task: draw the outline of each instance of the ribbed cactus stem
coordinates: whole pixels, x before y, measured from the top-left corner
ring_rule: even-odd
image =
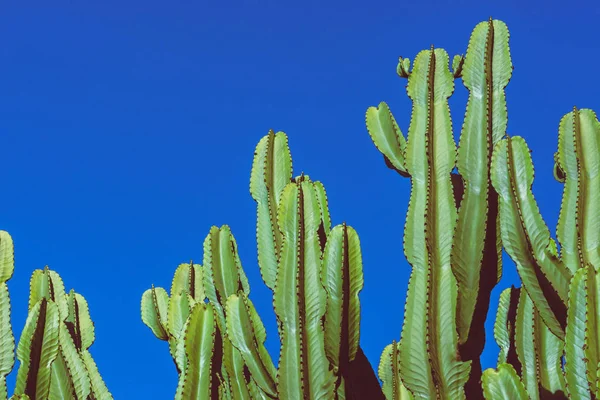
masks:
[[[11,236],[5,231],[0,231],[0,400],[6,400],[8,397],[8,390],[6,382],[6,377],[11,371],[14,365],[15,358],[14,354],[15,342],[11,324],[11,308],[7,282],[12,276],[14,272],[14,246]]]
[[[544,322],[557,337],[564,339],[566,321],[566,306],[571,273],[558,256],[555,243],[551,238],[547,227],[541,216],[531,190],[533,179],[533,166],[529,150],[524,140],[520,136],[501,140],[495,147],[492,162],[492,182],[499,196],[502,241],[505,249],[515,262],[524,287],[527,291]]]
[[[333,379],[325,353],[322,320],[325,313],[326,301],[326,294],[320,279],[320,268],[321,250],[318,233],[321,222],[321,214],[319,202],[314,185],[307,177],[300,177],[296,182],[288,184],[282,193],[280,206],[278,212],[278,222],[283,238],[274,294],[274,307],[280,327],[281,345],[278,376],[278,394],[280,398],[315,399],[326,397],[332,392]]]
[[[504,22],[491,19],[478,24],[472,32],[465,59],[455,59],[455,74],[460,73],[465,86],[470,92],[458,147],[457,168],[463,182],[464,192],[461,198],[452,252],[452,266],[458,285],[457,322],[461,355],[464,359],[473,361],[467,396],[481,397],[479,381],[481,372],[479,359],[485,343],[485,332],[484,325],[489,305],[491,292],[501,277],[501,247],[498,218],[498,197],[490,182],[490,167],[493,147],[506,133],[507,118],[505,90],[512,73],[512,67],[509,46],[509,32]]]
[[[453,76],[448,69],[448,55],[443,49],[432,49],[418,54],[409,77],[407,92],[414,103],[406,150],[406,168],[411,177],[411,198],[406,222],[404,239],[406,256],[412,268],[405,310],[405,317],[400,346],[400,369],[404,383],[416,398],[464,398],[464,385],[468,377],[469,365],[458,358],[458,341],[455,318],[456,313],[457,287],[450,263],[452,240],[456,218],[456,211],[451,180],[451,172],[454,167],[455,151],[448,105],[448,100],[454,88]],[[430,361],[424,366],[423,359]]]

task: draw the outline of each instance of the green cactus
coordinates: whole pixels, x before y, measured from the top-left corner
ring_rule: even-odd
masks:
[[[89,350],[94,341],[94,326],[90,316],[87,303],[83,297],[72,290],[67,294],[62,280],[57,273],[46,267],[42,270],[35,270],[31,276],[28,316],[16,350],[16,356],[20,363],[16,379],[16,385],[11,399],[49,400],[58,399],[78,399],[112,400],[112,397],[100,375]],[[6,376],[13,368],[15,343],[10,324],[10,308],[8,291],[6,281],[12,276],[14,269],[14,253],[12,239],[6,231],[0,231],[0,278],[2,282],[0,289],[0,400],[7,400]]]
[[[527,145],[521,137],[506,137],[495,147],[493,158],[493,183],[501,197],[500,213],[503,245],[515,262],[530,304],[527,308],[533,310],[534,323],[523,337],[516,336],[515,341],[523,370],[521,381],[530,398],[544,398],[550,393],[576,399],[590,399],[598,397],[599,343],[597,322],[600,316],[597,301],[598,223],[597,190],[600,155],[600,124],[592,110],[574,110],[564,116],[559,125],[558,151],[555,155],[555,178],[565,184],[561,211],[557,227],[557,237],[561,246],[560,255],[540,214],[531,189],[533,181],[533,166]]]
[[[556,179],[565,184],[557,234],[560,252],[540,214],[532,192],[533,168],[529,149],[523,138],[506,136],[507,116],[504,90],[513,72],[508,44],[509,33],[504,23],[490,19],[475,26],[465,57],[456,56],[452,63],[455,78],[461,77],[470,94],[455,165],[449,118],[444,115],[452,86],[447,56],[439,50],[419,53],[411,71],[409,62],[401,57],[397,73],[408,80],[408,94],[413,102],[411,122],[406,141],[385,102],[367,110],[366,119],[369,134],[390,168],[411,179],[412,191],[405,229],[404,250],[412,269],[400,344],[386,348],[382,356],[380,372],[387,398],[399,398],[403,386],[417,398],[460,398],[465,393],[468,398],[560,398],[568,395],[573,398],[594,398],[599,392],[600,354],[597,335],[596,271],[600,264],[600,124],[592,111],[574,109],[561,120],[554,172]],[[485,338],[483,326],[489,306],[490,293],[501,277],[501,251],[503,247],[515,262],[523,288],[506,290],[501,295],[494,332],[500,351],[497,370],[488,370],[482,376],[479,360]],[[457,213],[449,200],[449,182],[453,184]],[[472,362],[468,382],[464,378],[465,362]],[[455,386],[450,388],[444,376],[453,376]],[[443,274],[448,263],[453,274],[446,279]],[[447,243],[451,243],[451,258],[447,259]],[[457,355],[455,359],[441,357],[444,353]],[[450,174],[454,165],[460,175]]]
[[[374,373],[359,344],[360,330],[360,306],[358,295],[363,286],[362,259],[357,232],[345,223],[332,228],[325,190],[322,184],[303,174],[292,180],[292,166],[287,137],[283,132],[271,132],[257,144],[251,175],[251,193],[257,203],[257,236],[259,265],[264,281],[273,291],[273,301],[281,343],[279,362],[276,369],[265,347],[266,334],[265,329],[249,297],[249,285],[238,255],[236,242],[228,226],[211,229],[204,243],[204,265],[182,264],[176,272],[170,296],[164,289],[152,287],[142,295],[142,319],[158,338],[169,342],[170,350],[180,375],[176,398],[184,398],[184,387],[190,379],[195,382],[192,398],[249,399],[279,399],[384,398]],[[182,324],[190,325],[190,304],[204,301],[214,320],[207,318],[193,323],[214,324],[205,328],[215,337],[202,342],[203,360],[211,359],[211,369],[201,365],[200,354],[185,351],[185,343],[193,339],[182,333]]]
[[[395,340],[390,345],[386,346],[382,354],[379,365],[378,374],[382,382],[382,389],[387,400],[412,400],[413,397],[410,391],[408,391],[402,382],[400,372],[399,347]]]
[[[193,263],[181,264],[176,270],[169,295],[164,289],[152,287],[143,294],[141,308],[143,322],[151,329],[157,338],[168,342],[170,351],[179,374],[179,383],[176,392],[176,399],[201,398],[247,399],[254,398],[275,398],[275,369],[267,351],[253,351],[264,343],[264,329],[258,315],[253,311],[252,323],[248,323],[248,315],[232,305],[234,298],[245,298],[249,293],[249,286],[238,255],[236,243],[228,225],[220,228],[212,227],[204,242],[204,266]],[[246,328],[241,333],[237,323],[244,325],[252,324],[257,330]],[[203,333],[203,339],[193,337],[200,329]],[[246,302],[248,313],[254,308]],[[227,317],[231,309],[232,317]]]
[[[377,148],[381,151],[388,166],[412,180],[411,198],[405,228],[404,253],[413,268],[409,285],[403,333],[400,343],[400,368],[405,384],[418,397],[461,398],[465,389],[468,396],[478,396],[481,371],[479,359],[485,342],[484,323],[489,306],[491,291],[501,277],[501,250],[498,219],[498,197],[490,182],[490,165],[494,145],[504,136],[507,123],[506,104],[504,90],[513,72],[508,43],[508,30],[503,22],[491,19],[477,25],[473,31],[465,57],[455,55],[450,72],[447,53],[440,50],[419,53],[410,72],[408,59],[401,57],[397,70],[399,75],[408,79],[407,93],[414,103],[407,141],[403,136],[386,103],[367,109],[366,120],[368,131]],[[470,93],[456,157],[447,100],[453,92],[454,79],[460,77]],[[431,361],[428,367],[421,366],[423,358]],[[451,172],[456,165],[459,175]]]
[[[561,365],[564,343],[549,330],[540,317],[529,296],[524,290],[513,288],[505,289],[501,294],[494,331],[496,341],[501,349],[498,361],[499,364],[504,363],[511,365],[522,382],[530,398],[534,399],[545,398],[549,396],[559,396],[565,393],[565,381]]]
[[[10,316],[10,299],[7,284],[6,282],[11,278],[14,272],[14,249],[12,239],[8,233],[0,230],[0,400],[6,400],[8,397],[8,390],[6,381],[6,377],[11,371],[14,365],[15,357],[14,355],[15,341],[12,330]]]
[[[381,388],[360,346],[360,292],[363,286],[362,258],[358,233],[345,223],[332,227],[324,185],[303,174],[294,178],[286,134],[270,132],[256,145],[249,189],[257,205],[257,262],[266,285],[271,289],[281,345],[277,369],[265,348],[266,332],[250,298],[248,282],[238,255],[235,239],[227,226],[211,229],[204,243],[204,266],[183,263],[176,271],[170,294],[154,286],[142,295],[142,319],[159,339],[166,341],[180,376],[175,399],[455,399],[470,398],[503,399],[594,399],[600,397],[600,351],[598,294],[600,255],[600,123],[592,111],[574,109],[560,121],[554,177],[565,184],[556,244],[543,220],[532,193],[533,167],[529,149],[521,137],[508,137],[505,89],[512,75],[508,27],[501,21],[490,19],[474,27],[465,56],[455,56],[452,61],[443,49],[421,50],[412,63],[400,57],[396,73],[408,79],[407,92],[412,102],[412,114],[406,139],[386,103],[366,110],[367,130],[388,167],[411,180],[411,192],[404,233],[404,253],[412,268],[408,289],[401,338],[384,348],[378,367]],[[479,359],[486,339],[484,326],[492,291],[502,275],[501,254],[503,247],[514,260],[522,285],[501,292],[493,335],[500,348],[497,367],[482,372]],[[449,100],[460,77],[470,94],[457,148],[450,117]],[[54,278],[50,273],[35,278],[41,301],[52,297],[44,289]],[[56,304],[54,314],[63,315],[74,308],[73,295]],[[84,347],[86,322],[75,341],[75,348]]]

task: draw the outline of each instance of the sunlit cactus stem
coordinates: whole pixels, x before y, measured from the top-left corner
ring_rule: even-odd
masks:
[[[295,398],[314,399],[327,398],[333,389],[333,379],[325,353],[322,320],[325,314],[326,294],[320,279],[320,270],[321,250],[318,233],[321,222],[321,211],[314,183],[304,176],[294,182],[288,184],[283,192],[278,212],[278,222],[283,238],[274,293],[274,307],[280,327],[281,346],[278,376],[278,394],[280,398]]]
[[[14,251],[13,242],[11,236],[5,231],[0,230],[0,400],[6,400],[8,397],[8,390],[6,381],[6,377],[11,371],[14,365],[15,359],[14,353],[15,345],[15,341],[12,330],[10,313],[11,311],[10,300],[7,283],[14,273]]]
[[[451,178],[451,172],[455,165],[455,148],[448,105],[448,100],[454,89],[454,77],[448,66],[449,62],[447,53],[440,49],[431,49],[417,54],[412,70],[408,71],[408,61],[400,60],[399,75],[408,77],[407,93],[413,102],[412,116],[406,144],[398,127],[386,106],[376,109],[370,108],[367,113],[367,124],[372,137],[384,154],[386,161],[402,174],[411,176],[411,198],[407,216],[404,237],[404,250],[412,269],[407,298],[403,331],[399,346],[399,370],[404,384],[416,398],[440,398],[455,399],[464,398],[464,385],[469,375],[469,363],[462,362],[458,356],[458,337],[456,327],[457,284],[451,266],[452,237],[455,226],[457,213]],[[425,365],[422,360],[430,360]]]
[[[467,386],[467,396],[481,397],[480,381],[481,377],[480,357],[486,340],[484,326],[489,306],[491,292],[501,277],[501,247],[498,217],[498,197],[490,182],[490,166],[494,145],[505,136],[507,124],[505,90],[512,73],[512,67],[509,46],[509,32],[504,22],[491,19],[478,24],[473,31],[464,60],[459,72],[465,87],[470,91],[458,148],[457,169],[462,179],[463,189],[453,241],[452,258],[452,267],[458,283],[457,320],[461,358],[472,361],[470,380]]]

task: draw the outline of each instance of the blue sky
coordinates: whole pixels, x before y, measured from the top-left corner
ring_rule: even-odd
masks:
[[[241,258],[251,285],[251,295],[268,329],[268,348],[276,360],[279,349],[270,293],[260,279],[256,261],[255,204],[249,194],[249,175],[255,143],[271,128],[288,132],[296,173],[304,172],[325,184],[334,223],[349,222],[360,234],[364,259],[365,288],[362,293],[362,345],[374,366],[384,345],[399,337],[409,269],[402,252],[402,234],[410,184],[386,167],[363,126],[365,109],[385,99],[406,133],[411,105],[395,69],[398,56],[410,57],[433,44],[453,54],[464,53],[473,26],[491,16],[505,21],[510,29],[514,74],[507,90],[510,135],[524,135],[533,151],[536,174],[534,187],[543,215],[554,233],[563,188],[551,176],[559,119],[573,107],[600,109],[600,7],[589,1],[566,7],[563,2],[482,2],[462,1],[294,2],[120,1],[108,0],[100,2],[15,2],[3,4],[0,14],[0,124],[2,175],[0,203],[0,228],[11,232],[16,244],[16,272],[10,284],[15,332],[19,337],[26,315],[30,272],[47,264],[60,273],[66,284],[87,297],[98,337],[91,350],[115,399],[165,399],[173,397],[177,376],[165,342],[159,342],[140,321],[140,296],[151,284],[168,287],[177,264],[202,258],[202,243],[211,225],[229,224],[237,240]],[[450,105],[456,132],[463,120],[466,91],[459,81]],[[500,289],[518,281],[513,264],[506,262],[503,278],[492,299],[496,304]],[[489,330],[488,344],[482,360],[484,367],[493,366],[498,352]]]

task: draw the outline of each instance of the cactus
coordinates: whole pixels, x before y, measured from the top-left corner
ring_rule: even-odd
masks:
[[[15,342],[11,326],[10,315],[10,299],[7,284],[6,282],[11,278],[14,272],[14,253],[12,237],[5,231],[0,231],[0,400],[6,400],[8,397],[8,391],[6,381],[6,377],[10,372],[14,366],[15,358],[14,354]]]
[[[287,137],[283,132],[270,132],[257,145],[251,175],[251,193],[257,204],[257,235],[259,267],[265,284],[273,291],[273,302],[281,343],[279,362],[276,369],[264,345],[267,333],[249,297],[250,289],[237,252],[237,246],[229,227],[212,227],[204,243],[203,266],[191,263],[181,265],[176,272],[170,295],[163,289],[152,287],[143,294],[141,310],[143,321],[159,339],[167,341],[180,376],[175,398],[186,398],[183,392],[188,380],[194,382],[192,398],[248,399],[291,398],[305,399],[384,398],[376,377],[359,345],[360,329],[360,305],[358,295],[363,286],[362,259],[358,235],[353,228],[343,223],[332,228],[325,190],[322,184],[303,174],[292,179],[292,166]],[[204,322],[193,321],[202,332],[212,332],[200,343],[201,353],[185,351],[191,339],[180,326],[190,324],[189,304],[203,303]],[[199,363],[211,359],[210,368]]]
[[[202,398],[224,398],[229,399],[276,398],[275,377],[276,371],[270,358],[264,347],[264,328],[247,296],[250,289],[237,252],[237,246],[229,226],[212,227],[204,242],[204,266],[192,262],[180,265],[175,272],[169,295],[163,288],[153,287],[143,293],[141,308],[143,322],[150,328],[157,338],[168,342],[170,351],[179,375],[175,399]],[[201,339],[196,336],[199,331],[202,335]]]
[[[11,399],[49,400],[56,399],[81,399],[112,400],[112,396],[109,392],[88,349],[94,343],[94,329],[87,303],[83,297],[72,290],[67,294],[62,280],[57,273],[46,267],[34,271],[31,278],[28,316],[16,350],[16,356],[20,364],[18,369],[15,389]],[[6,231],[0,231],[0,278],[2,282],[0,289],[0,377],[0,399],[8,399],[8,393],[5,377],[13,368],[15,343],[10,324],[10,308],[8,291],[6,281],[12,276],[14,269],[14,253],[12,239]]]
[[[449,57],[445,50],[432,47],[417,54],[412,66],[408,58],[400,58],[396,69],[399,76],[408,79],[407,92],[413,107],[406,139],[386,103],[366,110],[367,130],[388,167],[411,180],[411,192],[404,233],[404,253],[411,267],[401,338],[384,348],[379,365],[380,387],[360,346],[360,292],[363,286],[362,257],[357,231],[344,223],[332,227],[324,185],[304,174],[294,177],[287,135],[270,131],[256,146],[249,189],[257,205],[257,243],[258,265],[265,284],[271,289],[281,345],[277,369],[265,348],[266,332],[250,298],[250,289],[229,227],[212,227],[204,243],[203,265],[183,264],[176,270],[170,294],[153,286],[142,295],[142,319],[159,339],[167,341],[179,376],[175,399],[454,399],[540,399],[553,398],[594,399],[600,397],[600,350],[598,297],[600,257],[600,123],[592,111],[574,109],[561,120],[554,170],[555,179],[565,183],[556,244],[541,216],[532,192],[534,170],[529,149],[523,137],[508,137],[505,91],[512,74],[508,29],[504,23],[490,18],[474,28],[465,56]],[[479,358],[485,342],[484,324],[489,308],[491,293],[502,275],[501,254],[503,247],[515,263],[522,285],[501,292],[493,335],[500,348],[497,367],[482,372]],[[460,77],[470,94],[457,148],[450,117],[449,100]],[[73,296],[53,305],[53,317],[67,314],[73,307]],[[42,290],[52,275],[36,277],[40,302],[52,297]],[[70,361],[49,345],[45,358],[55,356],[67,366]]]
[[[397,69],[400,76],[408,79],[407,92],[414,105],[407,140],[403,136],[386,103],[367,109],[366,120],[369,133],[376,146],[383,154],[387,165],[412,181],[411,199],[405,226],[404,251],[412,269],[408,292],[403,333],[399,346],[401,371],[408,389],[421,397],[462,398],[470,363],[471,374],[465,389],[468,395],[478,395],[481,370],[479,360],[485,341],[483,324],[488,310],[491,292],[501,277],[501,248],[498,227],[498,197],[490,182],[490,165],[494,145],[504,136],[507,123],[506,104],[504,90],[512,74],[507,28],[503,22],[491,19],[477,25],[473,31],[465,57],[455,55],[450,72],[448,55],[441,49],[418,53],[411,71],[408,59],[401,57]],[[454,79],[460,77],[470,93],[456,157],[447,100],[453,92]],[[430,366],[423,367],[422,359],[430,359]],[[456,165],[459,175],[451,173]],[[457,204],[451,202],[453,195]]]
[[[452,86],[447,57],[441,49],[418,53],[411,71],[408,59],[401,57],[396,72],[408,80],[407,93],[414,103],[408,137],[404,138],[386,103],[367,109],[366,120],[369,133],[375,145],[383,154],[386,165],[411,181],[411,196],[404,236],[404,252],[412,267],[401,339],[383,350],[379,372],[387,399],[403,398],[405,388],[416,398],[484,398],[493,399],[594,398],[599,395],[600,358],[598,348],[597,269],[600,265],[600,207],[600,124],[592,110],[575,108],[561,119],[554,171],[555,178],[565,184],[557,231],[558,247],[541,216],[531,189],[534,171],[529,149],[522,137],[508,137],[506,104],[504,90],[513,72],[508,44],[509,33],[504,23],[490,19],[475,26],[465,57],[455,56],[452,65],[454,78],[461,78],[470,93],[455,164],[449,118],[445,113]],[[512,257],[523,287],[507,289],[501,294],[494,332],[500,351],[497,369],[481,372],[479,358],[485,338],[483,326],[489,306],[490,293],[501,277],[501,248]],[[453,185],[457,211],[449,201],[449,181]],[[465,364],[471,362],[468,380],[464,378]],[[448,386],[447,376],[453,376],[455,387]],[[449,263],[453,275],[443,276]],[[447,258],[447,245],[451,242],[451,257]],[[459,174],[450,173],[455,165]]]
[[[596,307],[598,253],[599,245],[597,233],[598,222],[597,192],[600,149],[600,123],[592,110],[575,108],[563,117],[559,125],[558,149],[555,155],[555,178],[565,184],[560,215],[557,227],[557,237],[561,246],[559,252],[540,214],[531,189],[533,181],[533,166],[527,145],[521,137],[506,137],[495,147],[493,158],[493,184],[501,195],[501,227],[504,246],[515,262],[524,287],[541,320],[555,336],[546,333],[545,337],[555,342],[559,339],[564,350],[564,388],[559,384],[560,376],[553,379],[554,384],[548,389],[553,377],[538,377],[539,387],[552,393],[565,392],[573,399],[589,399],[598,396],[598,351],[597,324],[600,310]],[[524,376],[523,381],[530,397],[539,398],[532,381],[535,377],[528,379]],[[537,357],[548,356],[548,349],[536,349]],[[557,352],[556,342],[550,352],[562,355],[563,351]],[[554,368],[560,370],[561,362],[553,360]],[[540,322],[540,331],[545,332]]]
[[[493,183],[501,197],[501,228],[504,247],[515,262],[525,290],[520,297],[528,297],[529,306],[518,307],[517,322],[521,308],[533,310],[534,324],[514,339],[523,368],[520,380],[530,399],[543,398],[549,394],[577,399],[590,399],[598,397],[598,320],[600,316],[597,304],[597,274],[598,256],[597,223],[598,219],[597,192],[599,159],[600,124],[592,110],[574,108],[572,112],[565,115],[559,125],[558,150],[555,155],[555,177],[564,184],[563,199],[557,229],[557,237],[561,246],[559,252],[540,214],[531,189],[533,181],[533,166],[527,145],[522,137],[507,137],[496,146],[493,156]],[[508,382],[484,382],[484,385],[508,385]]]

